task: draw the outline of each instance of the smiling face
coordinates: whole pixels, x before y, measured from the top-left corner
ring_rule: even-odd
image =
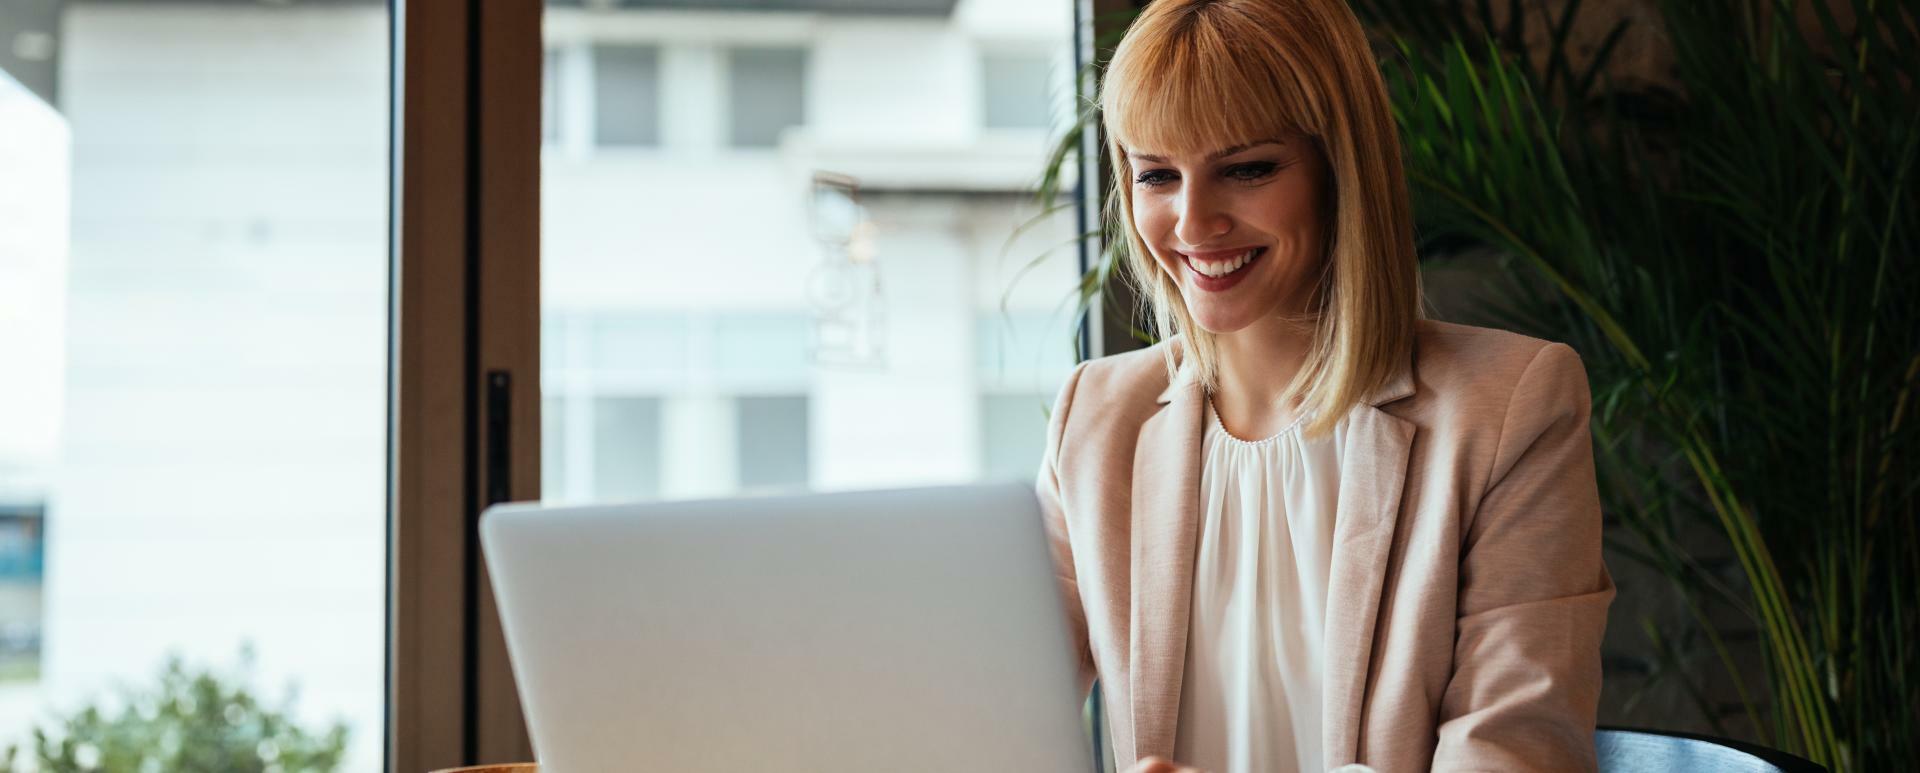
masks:
[[[1220,336],[1241,330],[1265,318],[1304,316],[1325,259],[1327,188],[1326,162],[1313,142],[1302,135],[1292,135],[1194,154],[1166,154],[1147,149],[1128,152],[1132,220],[1159,269],[1174,282],[1195,325]]]
[[[1125,249],[1120,265],[1144,297],[1154,334],[1183,344],[1161,348],[1170,380],[1187,370],[1204,388],[1217,393],[1227,381],[1248,385],[1291,378],[1286,389],[1318,416],[1305,434],[1320,435],[1407,364],[1421,311],[1421,286],[1408,193],[1390,96],[1366,31],[1345,0],[1154,0],[1129,25],[1101,77],[1098,106],[1113,183],[1102,225],[1119,225]]]

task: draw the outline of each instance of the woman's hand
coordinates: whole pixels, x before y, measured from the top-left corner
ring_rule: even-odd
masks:
[[[1199,769],[1182,765],[1157,756],[1150,756],[1140,760],[1132,767],[1128,769],[1125,773],[1207,773]]]

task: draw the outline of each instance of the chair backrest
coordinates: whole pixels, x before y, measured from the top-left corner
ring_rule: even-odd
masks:
[[[1824,767],[1786,753],[1737,741],[1683,733],[1627,728],[1601,727],[1595,733],[1599,772],[1608,773],[1827,773]]]

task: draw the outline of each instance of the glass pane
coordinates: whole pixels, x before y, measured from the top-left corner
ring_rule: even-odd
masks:
[[[597,142],[606,146],[650,146],[659,143],[658,105],[659,73],[658,51],[650,46],[601,45],[593,47],[594,110]],[[556,63],[549,58],[549,66]]]
[[[737,431],[739,452],[739,474],[741,487],[747,491],[804,489],[808,479],[808,400],[804,397],[785,396],[763,397],[738,397],[739,422]]]
[[[642,499],[656,497],[660,489],[661,404],[659,399],[648,397],[599,397],[594,400],[593,438],[594,480],[593,497],[605,500]]]
[[[982,83],[986,126],[993,128],[1047,128],[1051,122],[1055,105],[1050,93],[1052,64],[1044,53],[1030,54],[988,53],[982,60]]]
[[[731,144],[737,147],[771,147],[776,145],[781,131],[803,123],[806,88],[806,53],[804,48],[735,48],[728,51],[727,63],[729,102],[729,125]]]
[[[544,379],[549,421],[563,424],[544,449],[549,501],[700,497],[775,490],[860,488],[1030,477],[1038,467],[1046,404],[1074,362],[1075,231],[1071,208],[1042,218],[1031,193],[1052,142],[1045,116],[1070,113],[1072,3],[1017,0],[729,3],[727,12],[554,0],[545,25],[558,126],[542,167]],[[573,136],[572,120],[643,112],[657,120],[657,146],[636,154]],[[595,87],[581,87],[581,61],[603,60],[608,50],[645,51],[650,88],[609,89],[600,64]]]
[[[556,145],[561,139],[561,117],[558,111],[559,103],[561,62],[558,52],[549,49],[543,55],[542,111],[542,145]]]
[[[35,728],[60,739],[70,718],[96,707],[108,727],[71,738],[81,768],[136,771],[149,754],[171,771],[169,735],[200,753],[237,753],[290,769],[377,771],[382,767],[386,558],[389,115],[389,15],[384,3],[31,2],[0,10],[0,325],[0,749],[19,743],[26,769],[73,769],[31,764]],[[173,657],[186,675],[212,674],[225,695],[182,702],[162,674]]]
[[[715,326],[713,340],[714,367],[717,376],[740,388],[759,386],[769,390],[786,391],[804,390],[809,379],[808,344],[808,328],[810,321],[806,314],[773,312],[736,312],[712,316]]]
[[[1051,409],[1052,394],[990,394],[984,396],[982,406],[983,466],[991,478],[1012,478],[1034,472],[1023,460],[1040,458],[1044,452],[1046,412]]]

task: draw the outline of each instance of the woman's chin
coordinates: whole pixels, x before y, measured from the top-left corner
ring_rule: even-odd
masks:
[[[1230,313],[1213,312],[1189,308],[1189,312],[1196,326],[1207,333],[1217,336],[1230,334],[1248,327],[1254,320],[1254,316]]]

